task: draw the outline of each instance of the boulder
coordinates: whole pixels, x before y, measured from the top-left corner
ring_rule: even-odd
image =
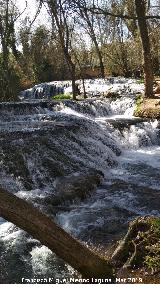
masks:
[[[54,191],[53,195],[49,197],[50,201],[48,200],[49,203],[56,206],[56,205],[60,205],[68,201],[72,201],[78,198],[82,200],[83,199],[102,182],[103,178],[103,174],[101,171],[93,170],[89,170],[86,172],[76,172],[67,176],[59,177],[55,180],[54,185]]]

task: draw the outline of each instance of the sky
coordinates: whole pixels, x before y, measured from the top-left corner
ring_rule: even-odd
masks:
[[[36,11],[36,1],[34,0],[27,0],[27,8],[26,12],[30,13],[30,15],[34,15],[34,14]],[[16,0],[16,3],[18,7],[20,10],[20,11],[24,11],[23,10],[26,6],[26,1],[24,0]]]
[[[49,16],[45,7],[43,6],[41,10],[41,12],[34,23],[34,27],[36,27],[40,25],[44,25],[50,28],[51,27],[50,20]],[[27,8],[25,12],[22,17],[23,20],[28,14],[31,19],[31,21],[33,20],[36,14],[37,8],[38,8],[38,4],[36,0],[27,0]],[[20,10],[21,11],[23,11],[26,6],[26,1],[24,0],[15,0],[16,2],[16,4]],[[90,41],[90,37],[86,34],[85,34],[83,30],[83,38],[88,47],[91,43]],[[20,22],[17,22],[17,25],[20,25]],[[81,30],[80,33],[81,35]],[[77,32],[78,34],[78,31]]]
[[[38,4],[36,0],[27,0],[27,7],[23,15],[22,14],[22,19],[24,19],[27,15],[31,18],[31,22],[34,18],[38,7]],[[43,7],[40,14],[39,15],[36,20],[34,24],[34,26],[42,24],[48,25],[49,19],[47,12],[45,7]],[[16,4],[18,7],[21,13],[22,10],[23,11],[26,6],[26,1],[24,0],[16,0]]]
[[[37,0],[27,0],[27,7],[25,11],[21,17],[15,22],[17,33],[19,29],[23,20],[27,16],[29,16],[31,21],[32,23],[32,21],[35,17],[37,11],[38,5],[36,1]],[[49,16],[47,13],[46,9],[47,8],[43,7],[40,14],[39,14],[34,23],[32,26],[33,29],[37,27],[37,26],[44,25],[48,27],[50,27]],[[17,6],[20,12],[20,13],[25,9],[26,5],[26,1],[24,0],[15,0]],[[22,46],[19,42],[17,47],[19,51],[23,50],[22,49]]]

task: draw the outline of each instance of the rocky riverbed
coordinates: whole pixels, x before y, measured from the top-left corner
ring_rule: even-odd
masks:
[[[5,104],[0,104],[0,114],[1,138],[0,142],[1,152],[0,177],[2,186],[16,195],[29,201],[56,220],[64,229],[88,245],[104,251],[126,234],[128,222],[139,216],[149,215],[160,216],[159,199],[160,134],[157,120],[135,119],[133,115],[135,100],[135,95],[122,95],[117,98],[94,99],[78,102],[68,101],[58,102],[42,101]],[[75,271],[38,242],[11,224],[1,218],[0,231],[0,247],[1,253],[0,276],[11,284],[20,283],[21,277],[46,276],[53,275],[60,279],[73,275],[77,275]]]

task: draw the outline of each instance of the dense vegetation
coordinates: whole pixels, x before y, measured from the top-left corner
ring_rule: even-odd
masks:
[[[39,0],[37,13],[33,21],[29,15],[24,17],[24,13],[18,9],[13,1],[9,0],[2,0],[0,11],[0,39],[1,45],[0,68],[0,79],[1,101],[12,100],[16,99],[18,92],[37,83],[48,81],[57,80],[72,79],[73,96],[75,92],[75,79],[97,76],[103,77],[107,75],[123,75],[127,77],[133,76],[138,77],[143,76],[143,65],[142,58],[144,52],[144,59],[149,57],[151,51],[152,63],[154,74],[159,75],[159,45],[160,39],[159,14],[160,8],[157,1],[128,1],[124,0],[96,1],[87,0],[79,1],[57,1],[49,0],[45,1]],[[48,13],[48,21],[50,21],[50,26],[46,26],[43,22],[40,24],[36,23],[36,16],[40,13],[40,9],[45,3]],[[137,19],[136,12],[139,4],[144,8],[144,15],[138,15],[142,21],[142,25]],[[152,80],[152,75],[151,68],[145,70],[149,75],[149,80]],[[146,39],[145,33],[148,33],[150,40]],[[148,30],[143,30],[145,22]],[[142,39],[143,52],[142,53],[141,40]],[[147,68],[151,63],[147,62]]]

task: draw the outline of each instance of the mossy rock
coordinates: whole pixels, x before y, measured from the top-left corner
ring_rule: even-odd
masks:
[[[144,267],[152,273],[156,272],[160,272],[160,218],[151,216],[152,217],[147,216],[143,217],[140,217],[135,220],[130,222],[128,232],[124,238],[119,244],[112,256],[112,262],[118,267],[137,268]]]

